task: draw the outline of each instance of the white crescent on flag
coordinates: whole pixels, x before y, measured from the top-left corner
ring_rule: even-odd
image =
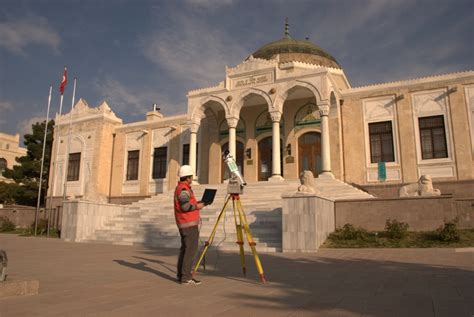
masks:
[[[60,90],[62,96],[64,93],[65,88],[67,83],[67,67],[64,67],[64,71],[61,83],[60,84]]]

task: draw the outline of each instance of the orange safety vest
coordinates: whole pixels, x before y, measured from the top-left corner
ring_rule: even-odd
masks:
[[[183,190],[187,190],[190,194],[190,204],[196,206],[197,202],[193,192],[191,188],[187,182],[179,182],[175,190],[174,199],[174,208],[176,223],[179,228],[185,228],[195,226],[199,224],[200,216],[199,208],[192,211],[186,212],[182,210],[179,201],[179,196]]]

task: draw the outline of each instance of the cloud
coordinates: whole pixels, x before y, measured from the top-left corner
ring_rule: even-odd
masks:
[[[157,103],[159,107],[170,109],[175,109],[180,108],[175,105],[165,96],[156,92],[135,90],[132,88],[126,87],[118,81],[111,78],[106,78],[100,81],[99,80],[95,81],[94,86],[104,100],[111,106],[112,110],[133,116],[141,116],[152,110],[152,104]]]
[[[0,112],[8,111],[13,109],[13,104],[11,102],[7,101],[0,101]]]
[[[209,9],[215,8],[227,5],[230,5],[235,1],[231,0],[186,0],[185,2],[189,5],[193,6],[198,7]]]
[[[59,53],[60,38],[57,32],[51,27],[46,19],[41,17],[31,17],[26,19],[10,21],[0,23],[0,46],[11,52],[22,55],[25,55],[25,48],[28,46],[33,44],[46,46],[52,49],[55,54]]]
[[[20,135],[25,136],[23,135],[28,134],[32,133],[32,126],[34,123],[46,121],[44,116],[35,115],[35,116],[25,119],[19,122],[17,126],[17,130],[19,131]]]
[[[146,35],[141,42],[142,51],[147,59],[169,72],[169,75],[181,81],[190,82],[199,87],[216,84],[224,79],[224,72],[226,64],[232,66],[242,61],[249,54],[244,46],[226,33],[215,26],[215,22],[197,17],[178,15],[174,17],[175,23],[168,29]],[[177,29],[175,25],[181,26]]]

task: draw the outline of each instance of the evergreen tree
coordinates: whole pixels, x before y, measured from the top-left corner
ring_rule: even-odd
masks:
[[[3,174],[4,177],[12,179],[16,182],[8,185],[4,183],[0,186],[0,202],[21,204],[26,205],[36,206],[38,194],[38,185],[40,177],[41,161],[45,127],[45,121],[32,124],[32,133],[24,135],[24,144],[27,149],[27,155],[15,159],[19,164],[10,169],[7,168]],[[42,183],[41,197],[45,197],[47,188],[52,146],[54,121],[52,120],[48,122],[47,132]]]

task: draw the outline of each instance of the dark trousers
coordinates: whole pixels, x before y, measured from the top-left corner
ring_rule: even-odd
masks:
[[[181,238],[181,246],[177,266],[177,277],[179,280],[186,281],[192,279],[192,271],[193,261],[197,251],[198,247],[199,234],[199,230],[198,226],[191,226],[193,227],[183,228],[179,229],[180,234]]]

